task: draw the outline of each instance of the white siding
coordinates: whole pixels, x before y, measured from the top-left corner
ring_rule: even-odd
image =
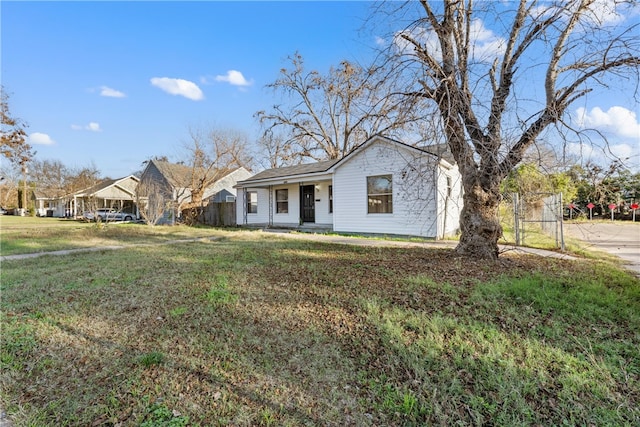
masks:
[[[329,186],[332,185],[332,181],[323,181],[316,184],[315,201],[315,220],[316,224],[325,224],[329,225],[333,223],[333,214],[329,212]]]
[[[287,185],[280,185],[272,187],[273,194],[272,198],[273,202],[273,225],[299,225],[300,211],[299,186],[296,184],[289,184]],[[276,190],[280,189],[288,189],[288,213],[277,213],[276,204]]]
[[[461,176],[456,165],[450,169],[440,166],[438,170],[438,233],[437,237],[441,238],[446,236],[455,235],[459,230],[460,212],[462,208],[462,189]],[[451,188],[450,195],[447,190],[448,186],[447,178],[450,178]]]
[[[334,230],[340,232],[354,232],[437,237],[435,185],[434,184],[437,161],[434,156],[423,154],[398,145],[380,141],[369,146],[362,152],[352,154],[350,159],[336,168],[334,175]],[[367,176],[385,175],[392,174],[393,184],[393,214],[369,214],[366,181]]]
[[[258,194],[258,214],[247,214],[247,225],[269,225],[269,209],[271,209],[273,225],[280,226],[295,227],[299,225],[300,217],[300,183],[296,182],[291,184],[273,185],[270,189],[267,187],[255,188],[247,187],[247,191],[256,191]],[[329,212],[329,185],[331,185],[331,181],[320,181],[315,184],[315,223],[328,225],[332,224],[333,215]],[[238,225],[244,225],[244,212],[246,201],[244,198],[244,188],[237,188],[236,216]],[[277,213],[276,202],[276,190],[288,189],[288,213]],[[272,191],[272,207],[269,206],[269,191]]]
[[[257,192],[257,213],[246,213],[246,224],[251,225],[264,225],[268,224],[269,216],[269,212],[268,208],[269,198],[268,189],[264,188],[247,188],[247,193],[254,191]],[[243,189],[239,187],[236,205],[237,215],[237,224],[241,225],[245,224],[244,219],[244,213],[247,201],[245,197]]]

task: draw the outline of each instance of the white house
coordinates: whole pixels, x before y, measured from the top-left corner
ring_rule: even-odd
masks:
[[[32,192],[36,215],[43,216],[64,217],[69,216],[81,216],[86,211],[90,211],[100,208],[114,208],[120,211],[133,214],[134,216],[138,215],[135,199],[135,190],[140,179],[132,175],[116,179],[105,179],[90,187],[70,194],[63,195],[63,189],[39,189]]]
[[[341,159],[266,170],[236,184],[238,198],[236,206],[237,224],[241,226],[294,228],[301,226],[326,228],[338,232],[404,235],[441,238],[458,232],[462,198],[461,177],[453,159],[441,151],[439,146],[417,148],[380,136],[374,136]]]

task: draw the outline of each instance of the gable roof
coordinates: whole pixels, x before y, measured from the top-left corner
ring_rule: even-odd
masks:
[[[192,174],[192,168],[183,164],[170,163],[165,161],[155,160],[150,160],[150,161],[168,182],[173,188],[185,188],[190,186]]]
[[[127,179],[132,179],[139,182],[139,178],[133,175],[128,176],[116,179],[106,179],[101,181],[93,186],[86,189],[75,192],[75,196],[83,197],[86,196],[91,196],[107,188],[118,184],[118,183]],[[130,192],[128,189],[124,188],[122,189],[126,192]]]
[[[166,180],[171,187],[176,188],[190,188],[194,171],[191,166],[152,159],[150,162]],[[234,169],[225,169],[219,170],[220,174],[214,182],[213,180],[207,188],[212,186],[232,174],[245,168],[239,167]]]
[[[380,135],[375,135],[355,148],[343,158],[285,167],[268,169],[238,183],[240,184],[251,183],[287,177],[293,177],[326,173],[330,173],[344,163],[373,143],[381,140],[388,143],[402,146],[408,149],[417,151],[434,156],[440,159],[444,159],[448,163],[453,164],[455,162],[447,144],[438,144],[421,147],[412,146]]]

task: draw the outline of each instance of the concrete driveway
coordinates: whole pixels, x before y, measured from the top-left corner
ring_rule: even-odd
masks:
[[[640,222],[620,222],[590,221],[588,222],[565,222],[563,225],[565,235],[578,239],[584,242],[586,248],[591,248],[603,251],[614,255],[622,259],[628,268],[640,275]]]

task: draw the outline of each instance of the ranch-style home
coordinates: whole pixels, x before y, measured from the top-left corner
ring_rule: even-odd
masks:
[[[32,199],[35,205],[36,215],[41,216],[64,217],[70,217],[82,216],[85,211],[90,211],[101,208],[113,208],[123,212],[130,213],[137,217],[138,211],[135,202],[135,191],[140,179],[133,175],[116,179],[105,179],[90,187],[67,195],[60,195],[61,190],[41,189],[33,192]]]
[[[459,171],[450,154],[442,150],[442,146],[415,147],[381,136],[374,136],[341,159],[266,170],[236,184],[237,196],[236,213],[238,226],[285,228],[322,228],[345,233],[384,234],[440,238],[457,233],[462,205],[462,186]]]

